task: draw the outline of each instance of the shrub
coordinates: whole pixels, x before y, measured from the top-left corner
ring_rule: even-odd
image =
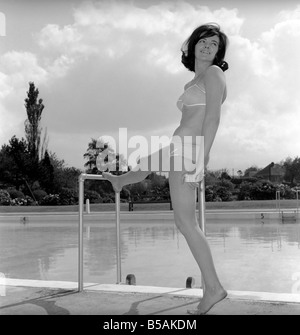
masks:
[[[217,182],[219,183],[215,184],[218,185],[220,187],[224,187],[230,191],[233,191],[235,187],[235,185],[229,180],[227,179],[223,179]]]
[[[40,204],[45,206],[49,205],[47,206],[55,206],[60,204],[60,199],[58,194],[50,194],[46,196],[42,199]]]
[[[238,195],[238,200],[251,200],[251,197],[252,183],[245,181],[241,182],[240,191]]]
[[[221,199],[221,201],[231,201],[232,199],[232,194],[230,190],[227,187],[223,186],[220,186],[216,187],[216,192],[217,198]]]
[[[1,190],[0,188],[0,205],[1,205],[9,206],[10,204],[10,200],[11,202],[10,194],[5,190]]]
[[[295,199],[296,197],[296,195],[295,190],[294,190],[287,185],[283,184],[281,184],[277,186],[277,190],[281,191],[280,192],[280,196],[285,199]]]
[[[129,190],[128,189],[124,187],[121,191],[120,194],[120,198],[121,198],[120,200],[128,201],[129,200],[131,195]]]
[[[254,184],[255,183],[259,180],[258,178],[254,177],[246,177],[248,178],[243,178],[243,181]]]
[[[102,199],[103,203],[114,203],[115,201],[115,199],[111,197],[108,195]]]
[[[140,195],[144,194],[147,192],[148,184],[148,180],[143,180],[143,181],[129,185],[127,189],[130,191],[131,198],[140,197]]]
[[[8,189],[7,191],[9,194],[11,199],[21,198],[25,198],[25,197],[24,193],[16,189],[12,188],[13,189]]]
[[[239,178],[232,178],[231,181],[234,185],[240,185],[243,181],[243,179]]]
[[[73,205],[78,203],[78,193],[76,190],[69,188],[61,188],[63,189],[59,192],[60,204],[61,205]]]
[[[89,199],[90,203],[100,203],[104,202],[102,198],[101,197],[98,192],[92,190],[88,190],[84,192],[84,201],[86,201],[86,199]]]
[[[232,193],[228,187],[219,185],[210,185],[206,187],[205,192],[205,200],[209,202],[216,201],[232,201]]]
[[[38,189],[36,190],[34,190],[33,193],[34,196],[37,201],[40,202],[46,195],[47,197],[47,194],[44,190]]]
[[[36,203],[30,196],[26,195],[25,197],[26,203],[27,201],[27,206],[32,206],[36,205]]]
[[[35,201],[32,198],[28,196],[25,196],[21,198],[20,197],[16,198],[10,200],[10,205],[13,206],[28,206],[35,205]]]
[[[41,187],[39,182],[38,181],[34,181],[34,182],[31,187],[32,192],[33,191],[40,190]]]
[[[212,202],[214,201],[216,196],[214,192],[213,185],[208,185],[210,186],[206,186],[205,191],[205,200],[208,202]]]
[[[24,198],[14,198],[13,200],[12,198],[10,204],[13,206],[26,206],[27,204],[27,200]]]
[[[295,192],[300,190],[300,186],[296,186],[290,189],[293,190],[291,191]]]
[[[258,182],[254,184],[251,190],[251,198],[255,200],[270,200],[275,199],[276,195],[276,188],[271,182],[267,181],[258,181]]]

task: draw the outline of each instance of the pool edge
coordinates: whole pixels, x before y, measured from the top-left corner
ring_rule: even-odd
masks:
[[[93,291],[98,292],[138,294],[152,294],[169,295],[179,297],[195,297],[197,298],[202,297],[202,289],[198,288],[176,288],[152,286],[144,286],[120,284],[110,284],[84,283],[84,291],[92,292]],[[245,291],[228,290],[228,298],[236,300],[262,301],[276,303],[300,303],[300,293],[277,293],[267,292]],[[57,289],[78,290],[78,282],[62,281],[32,280],[28,279],[23,279],[5,278],[5,281],[2,281],[2,285],[17,287],[27,287]]]

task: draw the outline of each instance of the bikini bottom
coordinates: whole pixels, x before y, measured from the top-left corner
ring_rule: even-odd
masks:
[[[186,136],[183,140],[178,136],[173,136],[170,142],[159,150],[154,151],[151,155],[145,156],[141,158],[139,157],[135,166],[130,170],[136,171],[140,170],[144,171],[159,172],[182,171],[185,175],[185,182],[198,182],[202,180],[204,176],[204,143],[203,136],[197,136],[196,143],[193,143],[190,136]]]

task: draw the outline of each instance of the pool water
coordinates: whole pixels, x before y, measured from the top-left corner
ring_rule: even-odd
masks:
[[[208,221],[206,227],[206,235],[212,251],[217,272],[224,287],[229,290],[256,291],[300,294],[300,223],[283,224],[274,222],[234,221]],[[78,281],[78,222],[34,223],[0,223],[0,271],[8,278],[69,281]],[[194,277],[197,288],[201,285],[200,272],[183,237],[178,231],[173,222],[159,223],[121,223],[122,283],[128,274],[135,274],[137,285],[177,287],[185,287],[187,277]],[[97,283],[116,283],[116,232],[114,223],[105,223],[101,224],[85,224],[84,231],[84,282]]]

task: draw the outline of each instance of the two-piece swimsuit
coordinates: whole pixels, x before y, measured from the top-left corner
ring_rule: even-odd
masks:
[[[194,140],[193,142],[192,136],[184,136],[183,143],[181,138],[177,136],[173,136],[171,143],[175,143],[175,149],[170,152],[170,155],[174,157],[179,156],[184,157],[184,166],[185,170],[190,171],[197,170],[192,174],[185,174],[185,182],[198,182],[202,180],[204,175],[204,140],[203,136],[196,136],[196,144]],[[187,113],[195,111],[195,107],[204,106],[203,110],[200,111],[201,115],[201,120],[197,122],[199,122],[198,127],[202,127],[205,115],[206,97],[206,92],[204,86],[199,83],[195,83],[187,88],[179,98],[177,102],[177,106],[182,113]],[[196,155],[196,159],[192,158]],[[194,149],[194,155],[192,154]]]
[[[170,159],[172,156],[174,159],[174,170],[179,171],[190,172],[194,171],[194,173],[189,173],[185,175],[185,182],[198,182],[202,180],[204,175],[204,143],[203,136],[196,136],[196,144],[192,140],[192,136],[184,136],[183,140],[180,136],[173,135],[169,144],[158,151],[151,154],[151,161],[161,160],[168,163],[167,168],[159,170],[168,171]],[[179,98],[177,102],[177,106],[182,113],[188,113],[193,110],[197,106],[206,106],[206,95],[205,88],[196,83],[187,88]],[[140,158],[138,164],[131,170],[135,171],[147,167],[149,160],[149,156]],[[201,112],[201,119],[199,123],[203,123],[205,114],[205,107]],[[192,158],[196,155],[196,161]],[[201,128],[201,124],[197,125]]]

